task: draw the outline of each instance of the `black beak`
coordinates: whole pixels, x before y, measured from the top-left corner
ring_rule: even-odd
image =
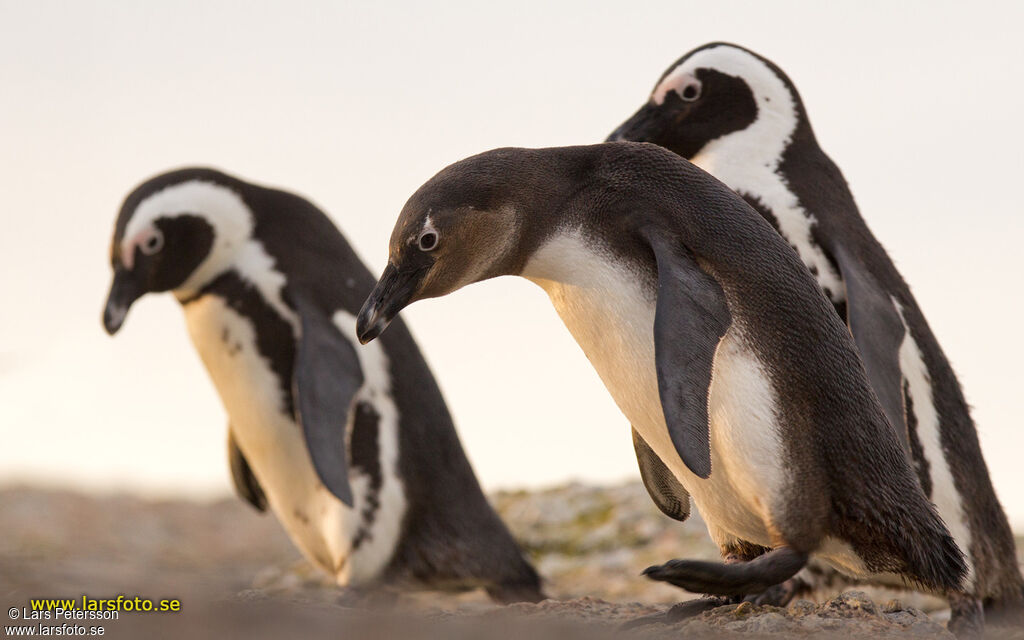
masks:
[[[627,141],[646,142],[652,141],[659,126],[657,115],[658,107],[649,101],[630,118],[609,135],[605,142]]]
[[[122,267],[116,267],[103,315],[103,323],[108,334],[113,335],[120,329],[130,307],[143,293],[135,282],[131,272]]]
[[[362,344],[366,344],[379,336],[387,327],[396,315],[411,302],[419,287],[428,267],[406,271],[400,271],[389,263],[377,284],[363,305],[358,315],[356,327],[358,339]]]

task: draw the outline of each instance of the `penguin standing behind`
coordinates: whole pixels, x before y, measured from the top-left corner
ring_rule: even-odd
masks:
[[[237,492],[259,510],[271,508],[304,556],[346,586],[392,584],[458,589],[484,587],[496,601],[541,600],[539,579],[484,496],[461,447],[443,398],[409,331],[402,325],[377,347],[363,348],[351,341],[359,305],[374,283],[371,275],[327,216],[306,200],[292,194],[253,185],[211,169],[190,168],[159,175],[143,183],[126,198],[116,222],[111,250],[114,275],[104,315],[104,325],[111,335],[119,329],[131,304],[145,293],[172,291],[183,307],[190,334],[229,415],[229,461]]]
[[[966,569],[962,553],[925,496],[870,386],[849,334],[802,263],[774,229],[730,189],[674,153],[650,144],[613,143],[593,146],[546,149],[497,149],[453,164],[428,181],[407,202],[391,235],[388,266],[358,315],[357,332],[363,344],[378,336],[401,309],[417,300],[445,295],[468,284],[502,275],[520,275],[541,286],[641,439],[649,467],[663,471],[660,503],[687,510],[691,495],[729,564],[678,560],[647,570],[648,575],[698,593],[715,594],[696,605],[706,607],[765,590],[794,576],[813,554],[852,576],[890,575],[961,600]]]
[[[915,468],[921,486],[968,557],[968,591],[983,600],[987,614],[997,614],[1024,607],[1024,582],[1017,564],[1012,531],[995,494],[962,390],[950,365],[903,277],[863,220],[841,172],[818,145],[799,94],[790,79],[772,62],[738,46],[718,43],[702,46],[682,57],[663,74],[646,104],[608,138],[655,143],[691,160],[735,190],[762,214],[795,250],[850,329],[874,389]]]

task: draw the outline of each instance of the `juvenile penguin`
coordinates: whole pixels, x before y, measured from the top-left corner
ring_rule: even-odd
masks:
[[[158,175],[136,188],[125,200],[116,221],[110,255],[114,275],[103,319],[109,334],[118,332],[132,303],[145,293],[170,291],[180,300],[192,340],[229,414],[229,462],[237,493],[259,510],[271,508],[303,555],[347,587],[390,585],[452,589],[484,587],[496,601],[541,600],[539,578],[485,498],[462,449],[441,393],[408,330],[402,324],[379,345],[364,348],[352,339],[358,307],[373,285],[373,278],[330,219],[307,200],[286,192],[257,186],[211,169],[189,168]]]
[[[714,42],[686,54],[660,77],[647,103],[608,138],[655,143],[691,160],[738,192],[768,220],[797,253],[851,331],[873,387],[912,462],[923,491],[935,505],[968,560],[968,591],[983,600],[988,614],[1024,607],[1024,582],[1018,569],[1012,532],[992,485],[969,410],[952,368],[905,281],[863,220],[840,170],[819,147],[801,99],[791,79],[771,61],[738,46]]]
[[[966,570],[962,553],[924,495],[867,380],[848,332],[796,255],[766,221],[724,185],[674,153],[650,144],[613,143],[583,147],[495,150],[455,163],[427,182],[407,202],[391,235],[388,266],[358,315],[357,332],[364,344],[378,336],[401,309],[416,300],[445,295],[468,284],[502,275],[520,275],[541,286],[634,429],[654,469],[668,472],[657,486],[670,493],[661,503],[687,509],[691,496],[730,564],[675,560],[646,573],[694,592],[733,597],[758,593],[795,575],[813,554],[852,576],[890,574],[940,593],[960,593]]]

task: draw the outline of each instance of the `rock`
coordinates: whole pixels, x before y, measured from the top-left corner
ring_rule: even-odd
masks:
[[[816,612],[816,604],[806,599],[798,599],[790,604],[787,610],[790,616],[795,617],[800,617],[810,615]]]
[[[734,616],[738,618],[742,618],[751,615],[754,611],[755,607],[749,602],[743,602],[736,607],[732,612]]]
[[[795,621],[779,613],[771,611],[761,614],[751,621],[749,627],[749,631],[756,634],[785,633],[793,632],[798,625]]]
[[[852,617],[860,615],[875,616],[879,612],[873,601],[863,591],[850,591],[841,594],[837,597],[827,602],[824,606],[826,611],[831,614],[835,614],[844,617]]]

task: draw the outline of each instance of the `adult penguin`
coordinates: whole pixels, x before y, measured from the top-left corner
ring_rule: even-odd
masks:
[[[916,471],[922,489],[936,507],[960,547],[968,554],[968,591],[983,601],[987,614],[994,617],[1024,609],[1024,585],[1018,565],[1012,531],[994,491],[965,397],[953,370],[909,288],[894,263],[867,226],[840,171],[819,146],[799,94],[791,79],[775,64],[754,52],[732,44],[711,43],[688,53],[663,72],[647,102],[608,139],[651,142],[678,153],[723,181],[766,218],[793,248],[850,329],[873,387]]]
[[[373,286],[372,276],[328,217],[308,201],[290,193],[251,184],[213,169],[189,168],[158,175],[139,186],[125,199],[115,226],[110,257],[114,275],[103,319],[108,333],[118,332],[131,305],[144,294],[171,291],[181,303],[192,339],[229,415],[229,462],[238,493],[259,510],[272,509],[302,554],[346,586],[405,585],[452,589],[482,587],[501,602],[542,599],[538,577],[483,494],[462,449],[441,393],[408,330],[402,325],[380,345],[364,349],[352,340],[358,306]]]
[[[675,154],[651,144],[613,143],[583,147],[493,150],[448,166],[421,187],[405,204],[391,236],[388,265],[359,313],[356,331],[364,344],[379,336],[402,308],[417,300],[445,295],[466,285],[501,275],[520,275],[541,286],[654,459],[649,461],[672,476],[658,488],[672,493],[659,503],[687,505],[692,497],[729,564],[677,560],[648,570],[646,574],[696,592],[731,598],[757,594],[793,577],[814,555],[851,576],[889,576],[950,597],[955,630],[977,629],[979,612],[962,590],[966,568],[962,553],[925,496],[869,383],[850,335],[797,256],[767,222],[722,183]],[[700,606],[721,604],[722,599],[708,598]]]

